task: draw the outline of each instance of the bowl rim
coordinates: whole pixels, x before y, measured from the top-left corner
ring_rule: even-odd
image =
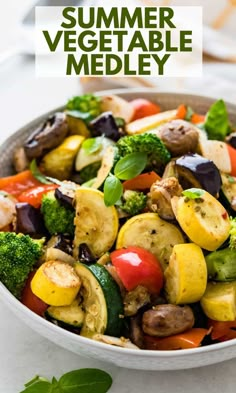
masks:
[[[23,304],[0,282],[0,297],[5,304],[9,304],[11,309],[16,308],[30,319],[31,318],[52,332],[58,333],[64,336],[82,343],[84,344],[91,345],[95,348],[102,349],[118,354],[122,354],[133,355],[141,357],[158,358],[162,357],[167,359],[172,357],[179,358],[183,356],[199,354],[207,352],[213,352],[230,347],[234,347],[236,343],[236,338],[225,342],[211,344],[209,345],[196,348],[173,350],[147,350],[126,348],[100,342],[76,334],[58,326],[39,316],[32,311]],[[143,93],[148,95],[152,94],[157,97],[174,97],[177,99],[183,97],[186,101],[199,99],[200,104],[203,99],[207,105],[215,102],[218,98],[202,95],[198,95],[182,92],[160,91],[156,88],[139,88],[125,88],[104,90],[93,93],[98,96],[110,95],[115,94],[125,98],[125,96],[135,94],[141,94]],[[0,148],[7,143],[9,139],[20,134],[25,130],[29,129],[39,123],[52,114],[65,108],[65,104],[57,107],[47,112],[40,115],[33,119],[13,133],[1,143]],[[236,113],[236,105],[235,103],[224,101],[229,111]]]

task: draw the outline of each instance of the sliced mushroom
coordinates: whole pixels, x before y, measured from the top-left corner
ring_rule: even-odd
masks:
[[[166,304],[162,305],[159,305],[150,310],[146,311],[143,315],[142,322],[142,326],[144,333],[153,336],[161,337],[165,337],[177,334],[185,331],[192,328],[195,320],[193,312],[189,306],[185,306],[183,307],[171,304]]]
[[[66,119],[66,114],[58,112],[51,116],[29,136],[24,145],[25,152],[29,160],[30,159],[37,158],[41,157],[50,150],[60,145],[67,135],[68,133],[68,127]]]
[[[15,150],[13,157],[13,161],[14,167],[17,173],[21,172],[25,170],[29,167],[29,161],[26,155],[24,147],[20,147]]]
[[[142,314],[140,313],[135,316],[130,318],[130,331],[129,335],[132,343],[133,343],[139,347],[139,348],[143,348],[143,338],[144,334],[142,328]]]
[[[174,196],[180,196],[183,190],[178,181],[175,177],[170,177],[156,182],[152,185],[148,198],[148,205],[151,210],[158,213],[160,217],[166,220],[171,220],[175,218],[171,205],[171,198]]]
[[[139,350],[140,348],[133,344],[129,339],[122,337],[119,338],[111,336],[105,335],[97,334],[92,337],[92,338],[97,341],[101,342],[115,346],[132,349],[136,349]]]
[[[158,135],[166,146],[172,155],[174,157],[185,154],[191,152],[196,152],[197,150],[199,138],[199,132],[195,126],[188,122],[183,120],[176,119],[162,125],[158,130]]]

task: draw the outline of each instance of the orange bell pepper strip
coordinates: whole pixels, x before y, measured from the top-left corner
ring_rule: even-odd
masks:
[[[205,121],[205,116],[197,113],[194,113],[191,118],[191,123],[196,124],[204,123]]]
[[[233,176],[236,176],[236,149],[231,146],[228,144],[227,143],[227,147],[229,155],[231,166],[231,173],[229,173]]]
[[[184,104],[180,104],[182,105],[179,105],[178,109],[177,107],[176,119],[180,119],[184,120],[186,117],[187,113],[187,109],[185,105]]]
[[[153,171],[147,173],[141,174],[137,176],[132,179],[123,182],[123,189],[126,190],[145,190],[150,189],[150,188],[155,181],[157,181],[161,180],[161,177]]]
[[[196,348],[200,346],[204,338],[209,332],[209,330],[201,328],[193,328],[183,333],[171,336],[162,338],[154,337],[146,335],[144,337],[144,348],[151,350],[174,350],[183,349]]]
[[[32,174],[30,170],[26,170],[26,171],[21,172],[18,174],[11,176],[0,178],[0,190],[2,190],[12,195],[17,196],[27,189],[37,186],[42,185]]]
[[[229,337],[228,339],[236,338],[236,320],[234,321],[217,321],[209,319],[208,322],[208,326],[209,328],[212,327],[211,336],[212,340],[216,340],[220,339],[220,341],[222,341],[221,339],[222,337]],[[225,338],[223,341],[226,341]]]

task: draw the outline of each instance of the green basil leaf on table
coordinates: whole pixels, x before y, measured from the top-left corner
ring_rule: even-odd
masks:
[[[51,393],[53,392],[51,383],[46,381],[38,381],[38,382],[31,384],[28,386],[22,391],[19,393]]]
[[[97,369],[84,368],[86,369],[75,370],[67,373],[62,376],[59,381],[59,385],[63,392],[70,393],[103,393],[107,392],[110,387],[112,383],[112,379],[109,374],[104,371]]]
[[[106,179],[104,185],[104,190],[103,188],[104,194],[104,201],[106,206],[111,206],[115,204],[121,197],[123,193],[123,188],[121,183],[119,179],[115,176],[111,174],[109,174],[109,175]]]
[[[147,164],[147,154],[145,153],[135,152],[137,153],[132,153],[127,155],[119,160],[116,165],[114,169],[114,172],[115,176],[122,180],[128,180],[133,178],[140,174],[145,168]]]
[[[223,141],[228,133],[228,131],[230,127],[227,109],[225,103],[221,98],[220,100],[216,101],[210,108],[206,116],[206,120],[204,124],[205,130],[207,131],[208,137],[209,139],[214,140],[219,140]]]

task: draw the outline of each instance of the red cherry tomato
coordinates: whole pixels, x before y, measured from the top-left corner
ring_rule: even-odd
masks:
[[[135,120],[143,118],[149,116],[157,114],[160,112],[160,106],[148,100],[140,98],[137,99],[135,99],[130,102],[132,105],[134,109],[134,114],[132,120]]]
[[[114,251],[110,255],[112,263],[115,266],[117,273],[126,289],[130,291],[139,285],[145,286],[150,292],[150,293],[157,294],[159,293],[163,285],[163,274],[161,266],[159,262],[155,256],[150,252],[140,247],[132,246],[125,248]]]
[[[18,199],[19,202],[26,202],[35,207],[36,208],[40,207],[42,200],[43,195],[46,193],[59,187],[59,185],[53,184],[43,185],[43,184],[40,186],[34,187],[27,190],[20,194],[17,199]]]
[[[28,278],[25,286],[22,293],[21,302],[32,311],[39,315],[39,316],[43,316],[45,311],[48,307],[49,306],[36,296],[33,293],[30,285],[35,272],[31,272]]]

